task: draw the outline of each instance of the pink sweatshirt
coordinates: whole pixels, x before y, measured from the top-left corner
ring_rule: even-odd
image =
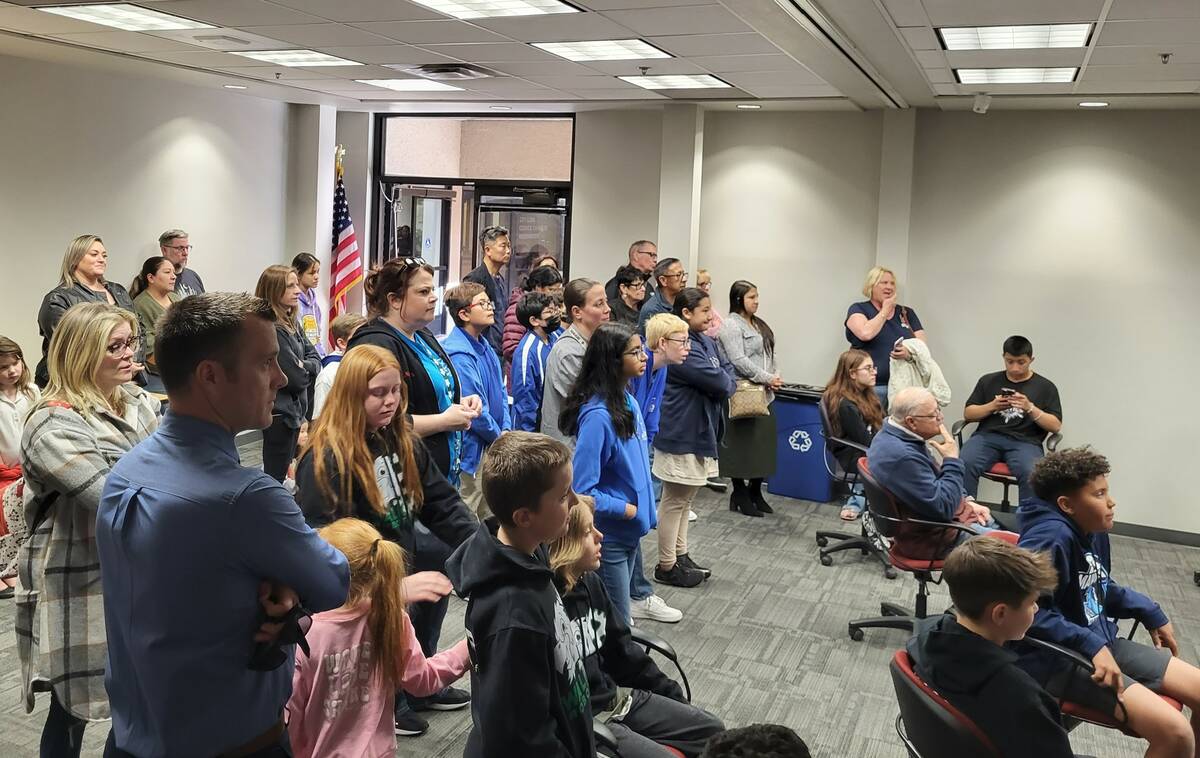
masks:
[[[289,735],[295,758],[393,758],[396,748],[393,707],[395,694],[393,688],[383,685],[375,674],[368,623],[369,602],[350,609],[343,608],[315,615],[307,638],[312,654],[307,657],[297,648],[292,694],[287,706]],[[405,691],[417,696],[431,695],[460,678],[470,668],[466,639],[427,660],[423,653],[406,613],[403,618],[406,653],[401,663],[400,680]]]

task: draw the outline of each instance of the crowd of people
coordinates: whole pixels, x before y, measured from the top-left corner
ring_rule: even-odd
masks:
[[[262,271],[253,294],[208,293],[189,263],[188,233],[170,229],[127,290],[108,279],[105,243],[93,234],[74,239],[63,257],[62,278],[38,310],[43,355],[32,373],[18,344],[0,337],[1,595],[14,596],[24,706],[49,693],[41,756],[78,756],[87,724],[112,718],[105,756],[391,756],[397,735],[418,736],[429,728],[422,711],[472,709],[466,756],[594,756],[599,722],[622,758],[808,756],[803,739],[771,724],[732,730],[686,695],[632,639],[635,621],[678,622],[684,614],[655,593],[655,584],[694,589],[715,574],[688,538],[693,499],[716,478],[730,480],[729,510],[756,519],[775,513],[762,488],[775,471],[777,334],[760,315],[759,288],[745,279],[730,283],[727,302],[713,303],[711,275],[701,269],[694,288],[680,259],[659,257],[654,242],[637,240],[610,282],[564,278],[553,255],[539,258],[517,287],[504,278],[512,251],[507,229],[490,226],[480,234],[482,264],[442,294],[430,263],[415,257],[389,259],[364,281],[369,317],[345,313],[327,323],[316,296],[321,264],[309,253]],[[1071,755],[1051,693],[1123,713],[1158,755],[1192,755],[1195,729],[1154,692],[1200,708],[1200,671],[1179,659],[1173,629],[1157,603],[1113,582],[1106,534],[1113,521],[1106,459],[1087,448],[1044,453],[1043,441],[1061,429],[1063,409],[1054,382],[1032,371],[1032,343],[1017,335],[1002,343],[1004,370],[982,376],[964,406],[964,421],[979,425],[962,449],[943,423],[948,393],[914,309],[898,304],[895,274],[877,266],[843,322],[851,348],[841,355],[822,398],[832,454],[850,472],[865,458],[873,476],[922,522],[901,524],[894,549],[915,559],[942,557],[957,612],[923,621],[908,646],[918,670],[1006,747],[1044,755]],[[1005,524],[975,498],[979,477],[1000,461],[1017,477],[1023,503],[1018,522]],[[1091,679],[1023,647],[1016,662],[999,648],[1034,631],[1092,659]],[[466,640],[438,652],[451,592],[466,599]],[[262,469],[241,466],[234,436],[249,429],[262,431]],[[1117,638],[1109,616],[1138,618],[1151,632],[1153,648]],[[840,510],[843,519],[870,518],[857,487]],[[648,579],[641,545],[653,530],[658,550]],[[445,336],[430,332],[440,305],[453,325]],[[983,661],[1002,676],[961,676]],[[452,686],[469,673],[471,692]]]

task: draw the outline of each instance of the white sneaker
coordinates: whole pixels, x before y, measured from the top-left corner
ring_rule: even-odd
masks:
[[[642,600],[631,600],[631,614],[634,619],[647,619],[667,623],[678,623],[683,617],[682,612],[667,605],[663,599],[656,595],[652,595]]]
[[[697,514],[693,511],[689,509],[688,518],[688,522],[694,522],[698,520]]]

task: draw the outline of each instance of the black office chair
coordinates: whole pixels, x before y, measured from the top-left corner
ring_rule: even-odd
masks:
[[[886,554],[886,540],[879,534],[868,509],[860,515],[860,534],[830,531],[817,531],[815,536],[819,551],[819,560],[824,567],[833,565],[832,553],[858,549],[862,555],[872,555],[883,564],[885,578],[895,579],[897,574],[890,564]],[[830,450],[830,442],[860,451],[865,456],[867,448],[859,444],[832,434],[832,427],[824,401],[817,402],[822,424],[822,435],[826,441],[824,448],[824,464],[832,480],[851,486],[859,482],[858,470],[847,472]],[[832,546],[828,545],[831,540],[836,542]]]
[[[648,655],[652,650],[662,655],[674,665],[680,676],[687,700],[691,702],[692,694],[690,684],[680,663],[678,655],[672,645],[664,639],[650,632],[630,626],[632,640],[645,648]],[[595,719],[592,723],[598,758],[618,758],[616,737],[605,723]],[[666,750],[679,758],[683,758],[683,753],[669,746],[662,746]]]
[[[896,652],[890,664],[890,671],[900,711],[896,721],[896,730],[911,758],[960,758],[964,756],[1000,758],[1000,754],[988,737],[974,722],[950,703],[915,673],[908,651],[902,649]]]
[[[1003,512],[1011,512],[1011,500],[1009,496],[1010,487],[1018,486],[1019,482],[1006,463],[999,461],[981,475],[985,479],[1001,484],[1003,488],[1002,500],[999,504],[983,503],[987,505],[997,505]],[[1043,451],[1055,451],[1062,440],[1061,432],[1047,433],[1043,441]],[[959,420],[952,425],[952,432],[961,450],[964,443],[962,432],[969,425],[978,422],[969,422],[965,420]]]

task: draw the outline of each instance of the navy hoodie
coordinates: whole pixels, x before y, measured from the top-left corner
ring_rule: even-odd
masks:
[[[718,458],[718,443],[724,436],[724,423],[723,403],[737,390],[732,367],[711,338],[701,332],[689,331],[690,352],[682,364],[668,366],[665,389],[661,406],[661,419],[659,431],[654,440],[654,448],[665,453],[714,458]]]
[[[476,533],[453,553],[445,565],[456,592],[468,601],[465,619],[471,660],[472,726],[463,758],[514,758],[520,755],[541,758],[591,758],[595,755],[588,684],[578,632],[568,618],[553,579],[544,547],[531,556],[501,543],[497,537],[498,522],[492,518],[480,524]]]
[[[1165,625],[1169,620],[1159,606],[1147,596],[1119,585],[1110,578],[1110,546],[1108,533],[1084,534],[1074,521],[1055,505],[1037,498],[1027,498],[1019,507],[1020,534],[1019,547],[1048,553],[1060,580],[1051,597],[1039,599],[1039,610],[1028,634],[1070,648],[1090,659],[1117,637],[1117,625],[1109,619],[1134,618],[1151,630]],[[1023,650],[1021,666],[1042,681],[1063,664],[1061,659],[1041,650]]]
[[[626,391],[625,399],[632,412],[635,427],[633,436],[621,440],[614,428],[608,408],[603,399],[596,396],[587,401],[580,410],[573,460],[573,485],[576,492],[592,496],[596,504],[595,518],[597,527],[604,535],[604,541],[633,546],[657,524],[655,501],[648,457],[646,427],[636,400]],[[625,509],[627,502],[637,505],[637,513],[633,519],[625,519]]]
[[[1017,654],[977,635],[959,624],[952,613],[917,621],[914,636],[906,643],[916,674],[971,720],[985,733],[1003,757],[1074,758],[1067,733],[1062,725],[1058,703],[1025,672],[1016,666]]]

